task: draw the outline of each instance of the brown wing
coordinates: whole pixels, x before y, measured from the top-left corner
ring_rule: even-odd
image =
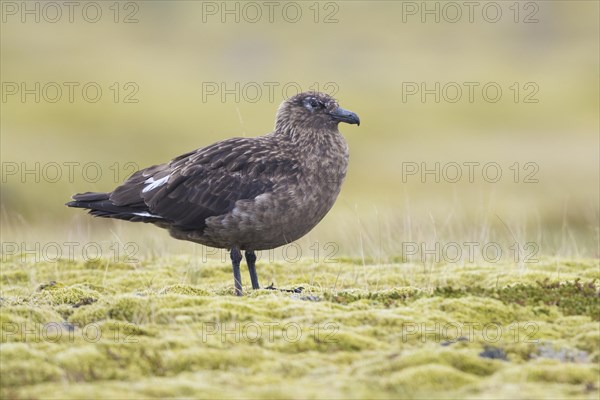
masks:
[[[147,209],[148,216],[164,219],[179,229],[203,230],[206,218],[225,214],[233,209],[237,201],[254,198],[261,194],[271,192],[282,176],[295,181],[300,168],[299,164],[270,145],[252,138],[233,138],[181,156],[168,163],[155,166],[139,171],[111,193],[110,199],[115,205]]]

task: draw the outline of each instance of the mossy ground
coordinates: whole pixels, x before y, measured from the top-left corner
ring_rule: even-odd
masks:
[[[190,257],[147,260],[140,264],[62,261],[53,263],[28,263],[9,259],[2,264],[0,305],[2,398],[275,398],[599,398],[600,343],[598,282],[600,277],[598,260],[544,260],[524,268],[512,265],[444,265],[428,266],[408,264],[364,265],[353,260],[316,264],[308,260],[295,263],[264,263],[258,267],[264,286],[272,281],[284,288],[304,287],[302,294],[267,290],[249,291],[241,298],[233,297],[230,265],[216,262],[199,265]]]

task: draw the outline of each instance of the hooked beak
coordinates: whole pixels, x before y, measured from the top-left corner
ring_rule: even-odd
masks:
[[[336,121],[340,122],[344,122],[350,124],[355,124],[360,125],[360,120],[357,114],[339,107],[333,111],[329,113]]]

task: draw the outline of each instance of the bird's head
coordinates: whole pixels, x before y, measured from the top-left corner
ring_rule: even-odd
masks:
[[[327,94],[318,92],[302,92],[288,99],[281,104],[277,113],[276,120],[276,131],[281,132],[290,132],[297,129],[306,129],[314,131],[327,130],[337,130],[337,126],[341,122],[360,125],[360,119],[355,113],[341,108],[336,100]]]

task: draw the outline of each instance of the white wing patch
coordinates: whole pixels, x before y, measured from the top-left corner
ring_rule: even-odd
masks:
[[[264,193],[255,197],[254,200],[255,204],[260,205],[261,205],[266,202],[271,198],[271,193]]]
[[[145,193],[154,189],[167,183],[168,180],[171,175],[168,175],[155,181],[153,177],[151,177],[144,181],[147,185],[142,191],[142,193]]]
[[[157,215],[150,214],[149,212],[140,212],[138,213],[132,213],[135,215],[144,217],[148,217],[163,218]]]

